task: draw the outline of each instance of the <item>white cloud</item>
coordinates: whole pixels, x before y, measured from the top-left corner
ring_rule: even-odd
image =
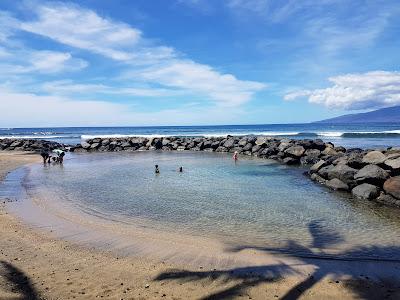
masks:
[[[230,123],[237,119],[243,112],[239,109],[226,109],[185,107],[179,109],[172,109],[157,111],[156,112],[150,111],[146,112],[134,111],[132,106],[95,100],[89,101],[74,100],[66,97],[52,96],[42,96],[26,93],[16,93],[9,91],[0,89],[0,109],[3,113],[0,123],[0,127],[10,127],[45,126],[49,127],[58,126],[83,126],[150,125],[189,125],[194,123],[201,124],[213,124]],[[203,116],[207,116],[206,120]]]
[[[141,78],[146,81],[156,82],[162,85],[169,87],[186,89],[193,92],[205,94],[224,106],[234,106],[242,104],[249,101],[253,94],[258,91],[265,88],[265,84],[257,82],[239,80],[234,76],[230,74],[221,74],[208,65],[199,64],[189,60],[176,60],[166,64],[140,71],[137,75]]]
[[[301,97],[308,97],[309,103],[321,104],[328,107],[350,109],[348,110],[359,109],[378,108],[396,105],[400,105],[400,72],[376,71],[359,74],[349,74],[328,78],[334,86],[323,89],[307,90],[296,91],[285,95],[284,99],[289,101]]]
[[[33,70],[49,73],[64,71],[80,70],[88,66],[87,62],[81,59],[77,59],[73,58],[71,54],[67,53],[51,51],[35,51],[30,54],[29,60],[32,66]]]
[[[132,53],[123,49],[130,49],[139,41],[141,34],[139,30],[132,28],[126,24],[122,23],[118,23],[99,16],[91,10],[87,10],[76,6],[57,3],[57,5],[37,5],[34,10],[38,17],[37,21],[29,22],[22,22],[20,28],[26,31],[45,36],[64,44],[83,49],[89,50],[109,57],[118,60],[126,60],[131,58]]]
[[[0,48],[0,68],[2,75],[9,74],[24,74],[37,72],[46,74],[80,70],[87,67],[88,63],[84,60],[75,58],[74,59],[70,53],[53,51],[38,51],[30,49],[19,50]]]
[[[175,49],[162,45],[152,46],[150,41],[142,37],[141,31],[126,24],[101,17],[94,12],[75,5],[57,3],[57,5],[42,5],[32,8],[37,17],[34,21],[22,22],[19,28],[26,31],[47,37],[61,43],[74,47],[87,50],[104,56],[120,62],[134,70],[135,75],[128,79],[134,84],[138,79],[152,85],[161,85],[163,94],[168,89],[172,89],[171,93],[175,93],[179,89],[189,94],[199,94],[218,103],[227,106],[233,106],[242,104],[250,100],[254,93],[266,87],[263,83],[239,80],[234,75],[217,71],[213,67],[188,60],[180,57]],[[149,95],[160,96],[159,91],[152,92],[133,88],[129,92],[138,96]]]
[[[73,95],[96,94],[121,95],[128,96],[153,97],[158,97],[175,96],[181,94],[179,91],[175,91],[170,89],[155,88],[147,87],[115,87],[103,84],[93,83],[77,83],[70,80],[59,80],[57,81],[45,82],[44,84],[38,87],[38,91],[44,91],[56,95]]]

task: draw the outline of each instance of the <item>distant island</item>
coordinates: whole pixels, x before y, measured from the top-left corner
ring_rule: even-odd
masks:
[[[333,118],[322,120],[314,123],[371,123],[396,122],[400,122],[400,106],[395,106],[393,107],[385,108],[365,113],[349,114]]]

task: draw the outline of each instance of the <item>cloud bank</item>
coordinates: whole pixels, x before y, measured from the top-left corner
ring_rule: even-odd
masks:
[[[328,107],[352,110],[379,108],[397,105],[400,105],[400,72],[376,71],[371,72],[354,74],[347,74],[329,78],[333,86],[323,89],[307,90],[301,90],[292,92],[285,95],[284,99],[288,101],[303,97],[307,97],[310,103],[320,104]]]
[[[37,4],[30,7],[34,16],[33,20],[26,21],[4,16],[1,23],[6,23],[7,35],[10,35],[10,30],[27,32],[47,38],[59,43],[95,54],[114,61],[118,68],[124,67],[133,70],[134,77],[124,79],[132,81],[132,87],[138,82],[161,86],[154,95],[160,98],[160,91],[165,91],[166,96],[171,94],[168,90],[179,90],[189,95],[201,96],[206,100],[224,106],[237,106],[250,101],[255,93],[265,88],[265,84],[258,82],[241,80],[232,74],[221,72],[210,66],[196,62],[185,57],[173,48],[165,45],[156,45],[150,40],[145,38],[142,32],[128,24],[100,16],[94,11],[72,4],[59,3],[53,4]],[[66,57],[58,56],[54,54],[35,59],[40,64],[35,67],[48,72],[62,68],[54,65],[65,63],[66,59],[70,61],[67,66],[71,69],[72,61],[77,69],[88,66],[84,61],[70,56]],[[34,69],[25,68],[26,73]],[[137,95],[142,95],[144,91],[138,91]],[[144,94],[151,95],[150,91]],[[127,95],[135,94],[131,92]]]

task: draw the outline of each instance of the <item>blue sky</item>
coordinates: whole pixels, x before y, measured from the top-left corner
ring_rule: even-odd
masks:
[[[171,125],[294,123],[314,121],[350,112],[363,111],[400,104],[400,74],[398,70],[400,59],[400,5],[397,0],[318,0],[292,0],[284,1],[262,0],[210,0],[62,1],[24,1],[2,0],[0,4],[0,95],[1,127],[32,126]]]

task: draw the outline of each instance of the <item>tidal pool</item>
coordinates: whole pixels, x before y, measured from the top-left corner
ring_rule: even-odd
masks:
[[[399,210],[379,206],[371,202],[351,200],[346,194],[333,193],[324,187],[317,185],[303,175],[304,169],[277,164],[271,161],[254,158],[242,158],[234,164],[230,154],[195,152],[156,152],[73,154],[69,154],[63,165],[32,165],[24,181],[24,185],[31,196],[67,204],[85,214],[121,223],[132,223],[164,231],[214,238],[231,245],[252,245],[260,247],[280,247],[289,243],[320,248],[338,249],[356,246],[369,246],[390,247],[383,255],[400,258],[397,248],[400,244],[400,227]],[[154,174],[154,164],[159,164],[160,174]],[[183,166],[183,173],[176,171]]]

